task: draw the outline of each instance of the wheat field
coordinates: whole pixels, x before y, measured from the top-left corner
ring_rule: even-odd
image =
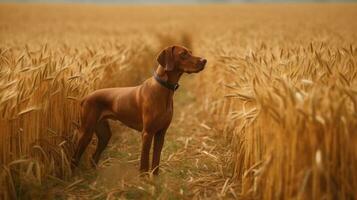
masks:
[[[75,4],[0,4],[0,199],[268,199],[357,199],[357,22],[357,4],[346,4],[265,4],[215,5],[153,5],[139,6]],[[118,123],[111,123],[114,136],[101,159],[98,169],[91,168],[87,159],[97,144],[94,138],[77,171],[71,171],[69,162],[78,137],[79,116],[79,100],[88,93],[100,88],[137,85],[152,75],[152,71],[157,67],[156,58],[161,49],[172,44],[188,46],[196,54],[207,58],[209,64],[201,74],[183,75],[181,86],[174,98],[175,108],[174,118],[167,135],[163,151],[160,177],[140,177],[137,171],[140,148],[140,135]]]

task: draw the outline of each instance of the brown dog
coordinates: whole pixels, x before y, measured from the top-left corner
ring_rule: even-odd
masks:
[[[181,46],[171,46],[163,50],[157,58],[159,65],[153,77],[149,78],[141,85],[134,87],[112,88],[102,89],[95,91],[84,98],[81,103],[81,124],[80,131],[82,135],[72,160],[73,166],[77,166],[81,156],[92,138],[94,131],[98,138],[98,143],[96,151],[93,156],[93,161],[97,163],[111,136],[110,128],[107,119],[113,119],[118,120],[129,127],[142,132],[142,146],[140,168],[141,173],[149,171],[149,156],[152,140],[154,138],[152,165],[153,174],[158,174],[158,168],[160,160],[161,151],[163,146],[165,133],[170,124],[173,114],[173,93],[178,87],[178,81],[183,73],[196,73],[204,69],[207,60],[202,58],[193,56],[192,52]]]

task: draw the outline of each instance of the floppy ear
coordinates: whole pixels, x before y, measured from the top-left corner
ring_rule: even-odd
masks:
[[[165,68],[165,71],[172,71],[174,68],[174,55],[173,57],[174,46],[170,47],[168,47],[162,51],[158,57],[157,58],[158,63]]]

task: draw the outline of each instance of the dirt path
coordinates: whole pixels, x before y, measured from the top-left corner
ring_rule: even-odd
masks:
[[[227,148],[224,139],[218,135],[219,131],[211,128],[208,114],[197,109],[199,102],[197,102],[194,96],[189,90],[189,86],[192,84],[189,79],[184,79],[183,85],[175,96],[175,112],[173,121],[167,133],[161,160],[161,172],[159,177],[152,178],[141,178],[138,174],[141,138],[139,133],[124,127],[116,122],[111,123],[113,136],[109,144],[102,157],[97,170],[92,170],[86,162],[90,157],[84,157],[80,169],[76,173],[75,177],[70,184],[64,186],[65,193],[56,192],[61,198],[64,193],[66,198],[113,199],[119,198],[130,199],[189,199],[197,197],[230,198],[235,196],[233,190],[236,186],[231,183],[231,178],[228,161],[229,148]],[[95,146],[91,145],[89,151],[93,151]]]

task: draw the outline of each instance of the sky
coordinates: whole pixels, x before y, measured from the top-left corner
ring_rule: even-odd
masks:
[[[59,3],[59,2],[74,3],[104,3],[125,4],[158,4],[162,3],[167,4],[182,4],[191,3],[195,4],[206,3],[237,3],[258,2],[356,2],[357,4],[357,0],[0,0],[0,2],[22,2],[26,3],[33,2]]]

